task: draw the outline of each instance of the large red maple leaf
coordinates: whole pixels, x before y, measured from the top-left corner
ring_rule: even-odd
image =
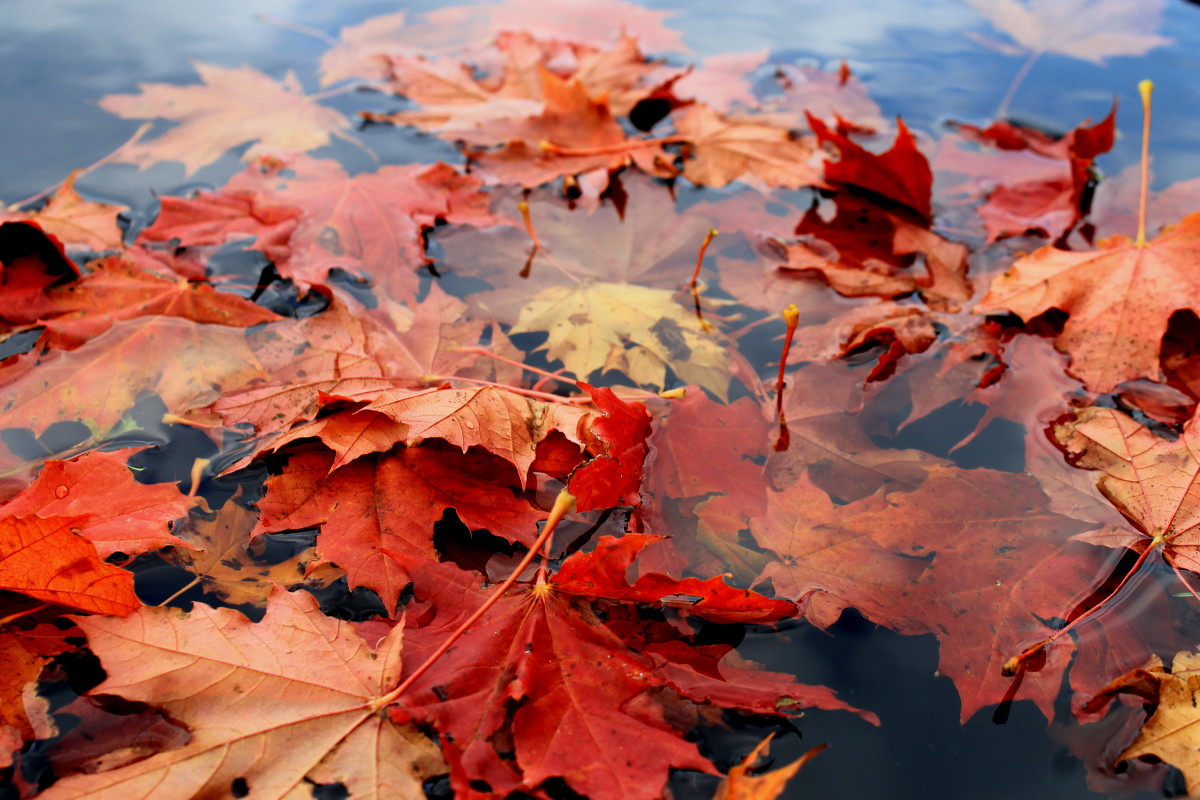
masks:
[[[412,714],[430,721],[441,732],[455,790],[469,797],[480,796],[471,782],[483,780],[494,795],[516,790],[533,791],[549,778],[562,777],[573,790],[601,800],[659,797],[670,767],[713,771],[713,767],[667,718],[670,701],[654,690],[657,686],[681,697],[770,714],[781,714],[801,706],[850,709],[824,688],[799,685],[782,675],[721,664],[721,653],[690,646],[666,623],[645,622],[619,605],[592,604],[579,597],[631,592],[630,600],[654,602],[695,589],[693,583],[664,580],[652,590],[622,584],[621,557],[601,581],[579,579],[602,557],[579,553],[564,562],[564,571],[535,586],[514,586],[431,669],[413,684],[405,702]],[[475,576],[446,564],[422,569],[414,586],[419,607],[409,614],[406,645],[411,656],[432,651],[487,595]],[[743,592],[744,618],[776,619],[778,602]],[[625,544],[608,543],[627,556],[645,543],[638,540]],[[731,595],[726,597],[724,613],[737,615]]]

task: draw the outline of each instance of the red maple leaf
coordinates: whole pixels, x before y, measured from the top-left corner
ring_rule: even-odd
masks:
[[[931,218],[932,173],[926,158],[917,148],[915,139],[901,119],[897,118],[897,135],[892,147],[882,154],[871,153],[842,134],[831,130],[821,120],[809,113],[807,117],[809,125],[822,144],[830,144],[838,148],[839,160],[826,160],[825,177],[830,183],[847,185],[889,199],[915,211],[925,219]]]

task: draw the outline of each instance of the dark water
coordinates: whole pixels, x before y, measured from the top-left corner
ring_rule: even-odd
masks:
[[[0,4],[0,201],[19,202],[111,152],[131,135],[137,124],[100,111],[94,102],[105,93],[132,92],[139,82],[194,83],[191,60],[254,67],[276,77],[293,68],[309,91],[317,90],[313,73],[325,42],[254,18],[257,14],[286,19],[336,35],[339,27],[403,7],[416,12],[434,3],[322,2],[315,0],[136,0],[3,0]],[[779,635],[749,634],[743,654],[837,689],[848,702],[878,712],[883,726],[877,729],[849,715],[813,711],[795,724],[800,735],[782,735],[772,749],[781,763],[824,741],[832,746],[804,769],[790,797],[891,798],[1023,798],[1027,800],[1097,797],[1085,787],[1084,765],[1028,702],[994,714],[987,709],[960,727],[957,695],[949,679],[936,676],[937,646],[932,637],[902,637],[873,627],[851,613],[828,633],[798,622]],[[830,68],[845,58],[887,115],[901,114],[915,130],[936,134],[947,119],[982,123],[990,119],[1021,59],[986,49],[962,34],[965,28],[999,38],[966,3],[952,0],[847,0],[843,2],[675,0],[648,4],[679,12],[670,21],[694,52],[670,56],[679,61],[720,52],[767,51],[779,61]],[[1200,6],[1171,0],[1159,31],[1175,42],[1137,58],[1112,58],[1104,65],[1048,54],[1036,65],[1011,107],[1012,116],[1058,131],[1104,116],[1115,96],[1121,104],[1118,145],[1098,162],[1111,175],[1137,162],[1140,122],[1135,84],[1145,77],[1156,82],[1154,145],[1155,188],[1200,175]],[[236,153],[186,179],[180,165],[161,165],[143,173],[128,165],[107,166],[81,179],[77,187],[90,198],[129,205],[136,220],[154,214],[155,194],[176,194],[198,186],[219,185],[241,166]],[[360,136],[386,162],[459,160],[451,145],[386,128],[367,128]],[[706,736],[705,745],[722,767],[760,738],[763,731],[748,725]],[[387,97],[349,94],[331,102],[345,112],[389,105]],[[374,164],[360,151],[341,145],[335,154],[352,169],[372,169]],[[706,797],[715,785],[709,779],[680,776],[676,786],[685,797],[689,784]],[[1158,788],[1140,796],[1162,796]]]

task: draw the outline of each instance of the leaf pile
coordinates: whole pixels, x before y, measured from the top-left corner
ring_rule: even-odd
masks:
[[[1095,721],[1120,694],[1138,694],[1158,710],[1120,758],[1157,755],[1200,784],[1193,751],[1195,642],[1186,631],[1200,563],[1195,360],[1180,313],[1192,308],[1197,215],[1185,216],[1146,243],[1111,233],[1095,249],[1015,251],[1008,238],[1024,234],[1063,244],[1087,216],[1094,163],[1114,143],[1116,112],[1058,138],[1003,120],[930,135],[884,119],[854,76],[781,64],[769,82],[751,79],[763,56],[741,53],[677,67],[643,53],[684,49],[661,13],[607,0],[619,30],[507,0],[416,15],[391,14],[347,28],[319,64],[324,85],[347,81],[395,96],[396,111],[363,113],[369,123],[455,142],[461,162],[386,164],[351,175],[335,145],[354,138],[348,119],[288,76],[199,64],[197,86],[148,85],[100,101],[114,115],[178,123],[115,154],[139,167],[176,160],[190,176],[241,145],[246,166],[211,189],[163,199],[153,223],[122,233],[117,208],[84,200],[69,178],[42,208],[8,209],[0,219],[0,533],[0,647],[12,668],[0,685],[0,760],[20,796],[58,797],[419,797],[443,775],[457,797],[662,798],[672,769],[727,776],[717,797],[776,797],[804,760],[755,778],[748,760],[713,760],[693,734],[738,716],[780,720],[812,707],[878,718],[819,687],[746,660],[711,631],[801,618],[829,630],[848,612],[903,634],[934,634],[966,720],[986,706],[1029,699],[1052,721],[1065,693],[1079,723]],[[1037,32],[1056,11],[983,0],[972,3],[1027,50],[1097,59],[1160,44],[1152,29],[1058,45]],[[1154,611],[1150,625],[1102,610],[1105,595],[1135,591],[1111,552],[1163,557],[1171,576],[1136,588]],[[105,674],[76,675],[75,729],[37,693],[86,651]],[[534,564],[503,587],[565,491],[576,505]],[[55,755],[39,768],[29,748],[59,736],[113,742],[91,760]],[[973,216],[950,237],[937,223],[947,207]],[[789,304],[802,321],[781,352]],[[1104,0],[1099,28],[1123,18]]]

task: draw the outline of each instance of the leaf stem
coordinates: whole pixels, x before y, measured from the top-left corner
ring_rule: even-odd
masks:
[[[467,347],[465,348],[456,348],[458,352],[471,353],[486,356],[502,362],[542,376],[545,378],[556,380],[568,384],[575,385],[576,381],[558,375],[539,368],[533,367],[523,363],[500,355],[484,348],[476,347]]]
[[[538,146],[539,150],[555,155],[572,157],[577,156],[588,156],[625,153],[633,150],[660,145],[685,143],[692,140],[688,137],[673,135],[669,136],[647,139],[628,139],[615,143],[590,147],[576,148],[562,147],[546,140],[539,141]]]
[[[1132,576],[1136,574],[1149,555],[1156,550],[1165,540],[1164,536],[1160,535],[1153,538],[1150,545],[1146,548],[1114,589],[1104,598],[1045,639],[1027,648],[1017,655],[1009,659],[1002,667],[1002,675],[1013,676],[1022,665],[1039,652],[1098,611],[1120,592]]]
[[[997,109],[996,115],[997,119],[1003,119],[1007,115],[1009,107],[1017,91],[1022,84],[1043,51],[1034,50],[1030,54],[1014,76]]]
[[[715,228],[709,228],[699,250],[695,267],[689,283],[693,299],[696,316],[705,331],[711,331],[713,326],[704,319],[700,302],[698,280],[706,252],[710,244],[720,232]]]
[[[21,618],[34,614],[42,610],[50,607],[50,604],[41,604],[28,609],[10,614],[0,618],[0,627],[6,626]]]
[[[591,403],[591,397],[563,397],[559,395],[522,388],[487,380],[454,375],[440,376],[440,380],[449,381],[460,381],[504,390],[545,401],[574,405]]]
[[[563,488],[558,495],[541,532],[522,559],[504,581],[495,588],[481,606],[455,629],[450,635],[421,665],[392,691],[371,702],[370,707],[375,711],[392,703],[418,680],[440,657],[446,653],[461,636],[491,608],[516,581],[522,572],[532,561],[549,541],[559,523],[574,506],[576,498]]]
[[[774,446],[775,450],[779,452],[787,450],[790,443],[790,434],[786,421],[783,408],[783,394],[785,386],[785,371],[790,350],[798,323],[799,311],[796,305],[790,304],[782,311],[787,327],[779,365],[776,392],[776,408],[779,427],[779,436]]]
[[[342,43],[320,30],[284,19],[265,14],[256,14],[254,18],[256,21],[265,22],[290,31],[313,37],[331,46],[337,46]]]
[[[89,166],[75,170],[67,179],[58,182],[25,199],[9,204],[8,209],[15,211],[39,200],[56,191],[68,180],[77,179],[116,159],[121,152],[138,142],[153,126],[153,122],[144,122],[127,141],[111,152]]]
[[[1154,84],[1149,80],[1142,80],[1138,86],[1144,113],[1143,132],[1141,154],[1140,190],[1137,237],[1134,245],[1143,248],[1146,244],[1146,218],[1149,177],[1149,146],[1151,115],[1151,97]]]

